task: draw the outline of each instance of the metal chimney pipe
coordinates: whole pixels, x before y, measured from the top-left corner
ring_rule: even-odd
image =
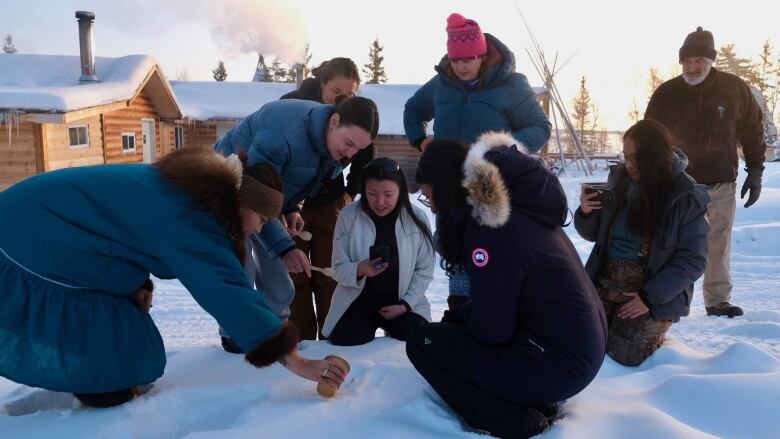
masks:
[[[304,71],[303,73],[304,68],[303,64],[297,62],[294,66],[296,82],[297,89],[298,87],[299,89],[304,79]]]
[[[93,50],[92,25],[95,18],[95,13],[87,11],[77,11],[74,16],[78,19],[80,48],[81,70],[82,74],[79,81],[83,83],[88,82],[99,82],[95,69],[95,64]]]

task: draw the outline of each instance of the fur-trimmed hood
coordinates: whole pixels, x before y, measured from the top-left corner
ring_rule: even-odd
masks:
[[[489,132],[480,136],[471,148],[464,164],[464,175],[463,186],[467,193],[467,202],[472,208],[472,215],[479,224],[494,228],[502,227],[508,223],[513,213],[520,212],[540,223],[551,226],[564,226],[568,210],[565,194],[557,178],[548,171],[540,160],[527,154],[526,147],[514,139],[509,133],[497,132]]]
[[[244,261],[243,229],[241,220],[238,188],[240,187],[243,168],[241,162],[235,154],[225,158],[211,150],[202,148],[185,148],[167,155],[155,164],[165,179],[192,197],[195,205],[212,215],[227,233],[240,260]]]

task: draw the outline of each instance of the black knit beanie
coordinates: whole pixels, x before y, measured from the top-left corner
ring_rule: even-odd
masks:
[[[715,61],[717,53],[715,49],[714,40],[712,33],[704,30],[700,25],[696,30],[688,35],[679,51],[679,62],[682,63],[685,58],[692,57],[702,57]]]

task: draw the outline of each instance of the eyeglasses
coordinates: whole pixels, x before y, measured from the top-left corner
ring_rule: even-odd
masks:
[[[421,192],[417,199],[422,205],[430,209],[431,207],[431,203],[427,196]]]
[[[637,164],[636,158],[636,154],[628,155],[624,152],[626,151],[620,151],[622,152],[618,153],[617,157],[620,162],[621,163],[626,164],[624,163],[630,162],[635,165],[636,164]]]

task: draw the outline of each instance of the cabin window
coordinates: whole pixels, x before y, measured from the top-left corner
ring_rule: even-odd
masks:
[[[217,141],[221,140],[233,127],[232,126],[224,125],[217,125],[216,129]]]
[[[122,133],[122,149],[123,153],[132,153],[136,151],[136,140],[135,133],[129,132],[131,133]]]
[[[175,134],[175,149],[181,149],[184,145],[184,139],[183,126],[179,125],[174,126]]]
[[[69,145],[70,149],[87,148],[89,147],[89,138],[88,125],[76,125],[68,127],[69,139]]]

